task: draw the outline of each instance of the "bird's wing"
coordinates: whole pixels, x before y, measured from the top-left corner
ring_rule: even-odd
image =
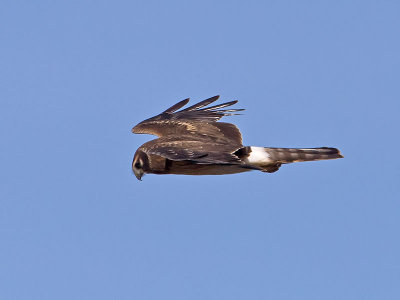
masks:
[[[234,154],[230,150],[231,147],[215,143],[205,143],[204,141],[194,140],[186,140],[182,138],[181,140],[174,140],[167,138],[160,138],[146,143],[138,149],[148,154],[158,155],[173,161],[191,161],[200,164],[242,164],[241,160]]]
[[[189,102],[189,99],[182,100],[158,115],[143,121],[132,128],[132,133],[141,133],[152,134],[161,137],[172,135],[198,135],[207,136],[211,138],[223,140],[229,139],[235,143],[242,143],[240,131],[235,125],[228,123],[218,123],[216,122],[224,116],[236,115],[238,111],[242,111],[245,109],[222,109],[237,103],[237,100],[224,103],[217,105],[206,107],[218,99],[220,96],[215,96],[179,111],[177,111]]]

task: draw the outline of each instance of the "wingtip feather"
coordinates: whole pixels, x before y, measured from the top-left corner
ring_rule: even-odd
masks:
[[[183,100],[168,108],[167,110],[163,111],[163,113],[172,113],[181,108],[187,104],[189,102],[190,98],[187,98]]]
[[[219,97],[221,96],[218,95],[214,96],[199,102],[193,105],[182,110],[183,111],[191,111],[199,109],[212,103],[219,99]]]

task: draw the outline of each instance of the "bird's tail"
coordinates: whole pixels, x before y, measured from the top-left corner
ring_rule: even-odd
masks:
[[[259,147],[255,147],[245,147],[240,150],[244,160],[247,164],[260,168],[264,171],[269,172],[274,172],[278,170],[281,164],[284,164],[296,162],[324,160],[341,158],[343,157],[338,149],[329,147],[313,148],[281,148]]]
[[[272,160],[281,162],[282,163],[288,163],[308,161],[322,160],[342,158],[343,157],[338,149],[334,148],[324,147],[319,148],[263,148]]]

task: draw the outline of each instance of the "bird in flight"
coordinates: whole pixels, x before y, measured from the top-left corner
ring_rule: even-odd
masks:
[[[179,110],[188,103],[189,99],[183,100],[157,115],[141,122],[132,128],[132,132],[139,134],[151,134],[159,137],[148,142],[138,148],[133,159],[132,168],[135,175],[140,181],[144,174],[173,174],[196,175],[215,175],[232,174],[256,170],[269,173],[276,172],[284,164],[298,162],[343,158],[338,149],[329,147],[311,148],[283,148],[243,146],[241,134],[238,128],[230,123],[218,122],[222,117],[236,114],[245,109],[236,109],[228,108],[239,101],[232,101],[212,106],[208,106],[220,97],[214,96],[184,109]]]

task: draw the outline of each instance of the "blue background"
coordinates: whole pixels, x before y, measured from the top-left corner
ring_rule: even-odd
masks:
[[[396,299],[400,299],[399,182],[400,176],[399,147],[400,3],[396,1],[20,1],[4,1],[0,10],[1,54],[0,83],[0,299]],[[137,123],[160,112],[180,100],[190,96],[193,102],[221,94],[221,101],[239,100],[237,108],[246,108],[245,115],[223,119],[239,125],[246,145],[286,147],[338,146],[346,158],[339,160],[285,165],[275,174],[251,173],[222,176],[145,176],[143,182],[137,181],[131,170],[131,161],[136,148],[153,137],[131,134],[130,129]]]

